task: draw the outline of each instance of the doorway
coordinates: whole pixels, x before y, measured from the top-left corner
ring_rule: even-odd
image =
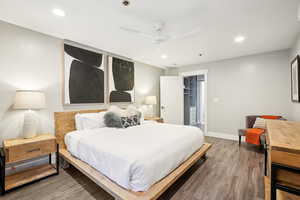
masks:
[[[207,82],[207,70],[200,70],[202,71],[188,72],[182,73],[179,75],[183,76],[184,88],[184,125],[187,125],[199,127],[204,133],[207,133],[207,86],[206,88]]]
[[[184,94],[183,77],[181,76],[161,76],[160,79],[160,110],[161,116],[166,123],[183,125],[184,123]]]

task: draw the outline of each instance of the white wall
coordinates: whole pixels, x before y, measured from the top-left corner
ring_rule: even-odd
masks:
[[[289,50],[285,50],[275,52],[243,57],[221,61],[178,68],[178,72],[192,71],[202,69],[208,69],[208,132],[223,133],[237,135],[237,129],[245,127],[245,116],[252,114],[264,114],[281,115],[289,119],[293,118],[292,117],[290,93]],[[214,102],[215,98],[220,101]]]
[[[12,110],[11,107],[16,90],[21,89],[26,89],[41,90],[45,91],[47,100],[47,109],[38,112],[41,119],[41,123],[40,132],[45,132],[54,133],[53,112],[57,111],[102,108],[109,106],[107,105],[81,106],[62,106],[62,83],[63,40],[45,35],[0,21],[0,31],[1,35],[0,40],[0,97],[0,144],[4,138],[12,138],[21,136],[21,132],[23,123],[23,115],[24,111],[20,111]],[[159,76],[165,72],[161,69],[140,63],[136,63],[135,83],[136,87],[136,102],[139,104],[143,102],[145,96],[150,95],[155,95],[159,98]]]
[[[296,41],[292,49],[291,48],[290,57],[290,62],[298,55],[300,55],[300,34]],[[299,121],[300,121],[300,103],[298,103],[292,102],[292,111],[293,119]]]

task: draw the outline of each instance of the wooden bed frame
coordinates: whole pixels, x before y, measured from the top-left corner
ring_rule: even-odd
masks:
[[[77,113],[92,113],[106,111],[104,110],[83,110],[85,111],[65,112],[58,112],[54,113],[55,121],[55,131],[56,135],[60,148],[59,152],[60,156],[88,177],[103,189],[109,193],[117,200],[155,200],[164,192],[195,163],[202,158],[205,158],[205,154],[210,148],[212,144],[206,143],[188,159],[177,168],[164,178],[152,186],[148,191],[142,192],[135,192],[125,189],[114,182],[86,163],[72,156],[68,151],[64,142],[64,138],[67,133],[75,130],[75,120],[74,118]]]

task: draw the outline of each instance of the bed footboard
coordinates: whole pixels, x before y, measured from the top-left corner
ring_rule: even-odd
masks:
[[[210,149],[212,145],[208,143],[204,143],[202,147],[197,151],[187,160],[167,176],[152,186],[148,191],[142,192],[135,192],[127,190],[118,185],[114,182],[86,163],[74,157],[65,149],[60,149],[60,156],[64,158],[68,162],[88,177],[103,189],[109,193],[117,200],[156,200],[164,192],[179,178],[191,167],[198,161],[201,159],[207,160],[206,152]]]

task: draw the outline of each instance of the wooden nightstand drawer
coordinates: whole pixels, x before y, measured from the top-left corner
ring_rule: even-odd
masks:
[[[12,162],[16,162],[33,158],[49,154],[56,151],[56,142],[53,138],[53,140],[48,140],[37,142],[20,145],[13,146],[5,149],[6,157],[6,162],[8,163]]]

